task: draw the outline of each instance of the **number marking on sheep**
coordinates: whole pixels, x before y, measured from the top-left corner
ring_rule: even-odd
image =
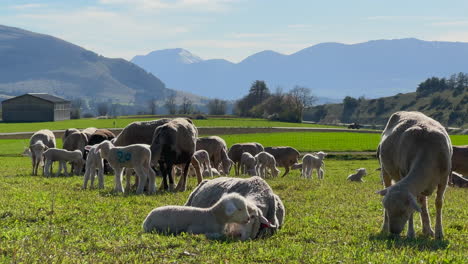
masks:
[[[118,150],[120,151],[117,151],[118,161],[119,163],[123,163],[127,161],[131,160],[132,154],[130,152],[126,152],[122,151]]]

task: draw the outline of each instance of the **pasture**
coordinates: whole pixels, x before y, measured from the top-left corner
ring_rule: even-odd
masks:
[[[467,190],[449,187],[446,194],[444,212],[445,241],[437,241],[422,237],[420,222],[416,221],[417,238],[411,241],[403,238],[393,239],[379,235],[382,218],[381,198],[373,192],[382,188],[377,172],[371,173],[362,184],[347,182],[345,177],[356,168],[365,167],[372,171],[379,166],[375,159],[345,161],[326,159],[325,180],[319,181],[314,174],[312,180],[301,179],[297,170],[284,178],[268,179],[269,183],[285,204],[286,215],[284,228],[270,238],[244,242],[211,241],[200,235],[167,236],[142,233],[141,223],[148,212],[155,207],[170,204],[184,204],[190,192],[176,193],[159,193],[155,195],[116,195],[111,192],[113,176],[106,176],[104,190],[81,190],[82,177],[75,176],[71,177],[45,178],[41,176],[30,176],[30,160],[25,157],[12,157],[4,154],[0,158],[3,167],[0,173],[0,262],[93,263],[260,263],[431,263],[463,263],[468,256],[468,225],[466,221],[468,213],[465,203]],[[430,197],[431,216],[434,221],[434,197]],[[195,188],[196,180],[191,177],[188,190]],[[162,181],[157,177],[157,185]]]

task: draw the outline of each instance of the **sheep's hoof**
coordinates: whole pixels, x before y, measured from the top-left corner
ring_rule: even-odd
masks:
[[[429,229],[425,229],[424,228],[423,233],[425,236],[434,237],[435,233],[430,227]]]
[[[443,233],[440,229],[440,231],[436,232],[435,237],[436,240],[443,240]]]

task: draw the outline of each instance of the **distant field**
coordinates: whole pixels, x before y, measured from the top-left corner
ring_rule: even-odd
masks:
[[[60,130],[71,128],[85,128],[89,127],[106,128],[122,128],[134,121],[145,121],[157,119],[158,118],[129,118],[121,117],[123,118],[109,119],[87,119],[69,120],[53,122],[23,123],[0,123],[0,133],[17,132],[27,132],[36,131],[41,129]],[[196,126],[201,127],[335,127],[333,126],[328,126],[312,124],[292,123],[284,122],[270,121],[263,119],[231,118],[210,118],[205,120],[193,120]]]

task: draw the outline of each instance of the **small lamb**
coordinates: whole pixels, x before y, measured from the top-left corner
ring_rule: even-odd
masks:
[[[356,169],[356,173],[352,174],[347,177],[347,180],[351,181],[362,182],[363,182],[362,178],[367,175],[367,172],[365,168],[358,168],[360,169]]]
[[[45,161],[44,175],[47,177],[51,176],[52,172],[52,166],[53,162],[58,161],[59,163],[59,168],[55,176],[59,176],[63,168],[64,170],[64,176],[68,176],[67,168],[66,166],[66,162],[71,162],[74,166],[74,170],[70,172],[73,174],[79,175],[84,165],[84,161],[82,156],[82,152],[79,150],[69,151],[64,149],[50,148],[43,153]]]
[[[266,178],[267,174],[267,169],[269,169],[272,176],[273,177],[277,177],[280,171],[276,167],[276,162],[274,156],[264,151],[263,151],[255,155],[256,165],[256,171],[260,177],[265,178]]]
[[[311,178],[312,173],[314,169],[317,171],[317,175],[318,179],[323,179],[324,175],[324,169],[323,171],[324,164],[323,160],[327,154],[327,153],[321,151],[313,154],[315,154],[316,155],[308,154],[304,155],[303,159],[302,160],[302,169],[301,176],[302,176],[306,178]]]
[[[200,165],[200,170],[201,168],[202,172],[206,170],[211,173],[208,175],[211,177],[213,177],[212,173],[211,172],[211,166],[210,157],[207,151],[205,150],[198,150],[194,152],[192,159],[194,158],[198,161]]]
[[[242,153],[240,162],[241,174],[247,174],[251,176],[257,175],[256,174],[256,170],[255,168],[256,164],[256,160],[254,156],[248,152],[243,152],[245,153]]]
[[[89,145],[84,148],[89,151],[87,156],[86,163],[86,168],[84,178],[83,189],[87,189],[87,183],[90,178],[91,182],[90,188],[94,188],[94,181],[96,174],[96,170],[99,183],[99,189],[103,189],[104,187],[104,164],[103,160],[100,155],[100,152],[96,150],[97,146],[98,145],[90,146]]]
[[[237,193],[231,193],[224,196],[216,203],[212,206],[208,208],[202,208],[187,206],[165,206],[154,209],[148,214],[143,223],[143,228],[144,232],[150,232],[154,230],[161,233],[168,234],[178,234],[184,232],[195,234],[205,234],[207,238],[214,239],[218,239],[224,237],[224,231],[226,223],[233,223],[248,224],[250,217],[247,207],[248,201],[242,196]]]

